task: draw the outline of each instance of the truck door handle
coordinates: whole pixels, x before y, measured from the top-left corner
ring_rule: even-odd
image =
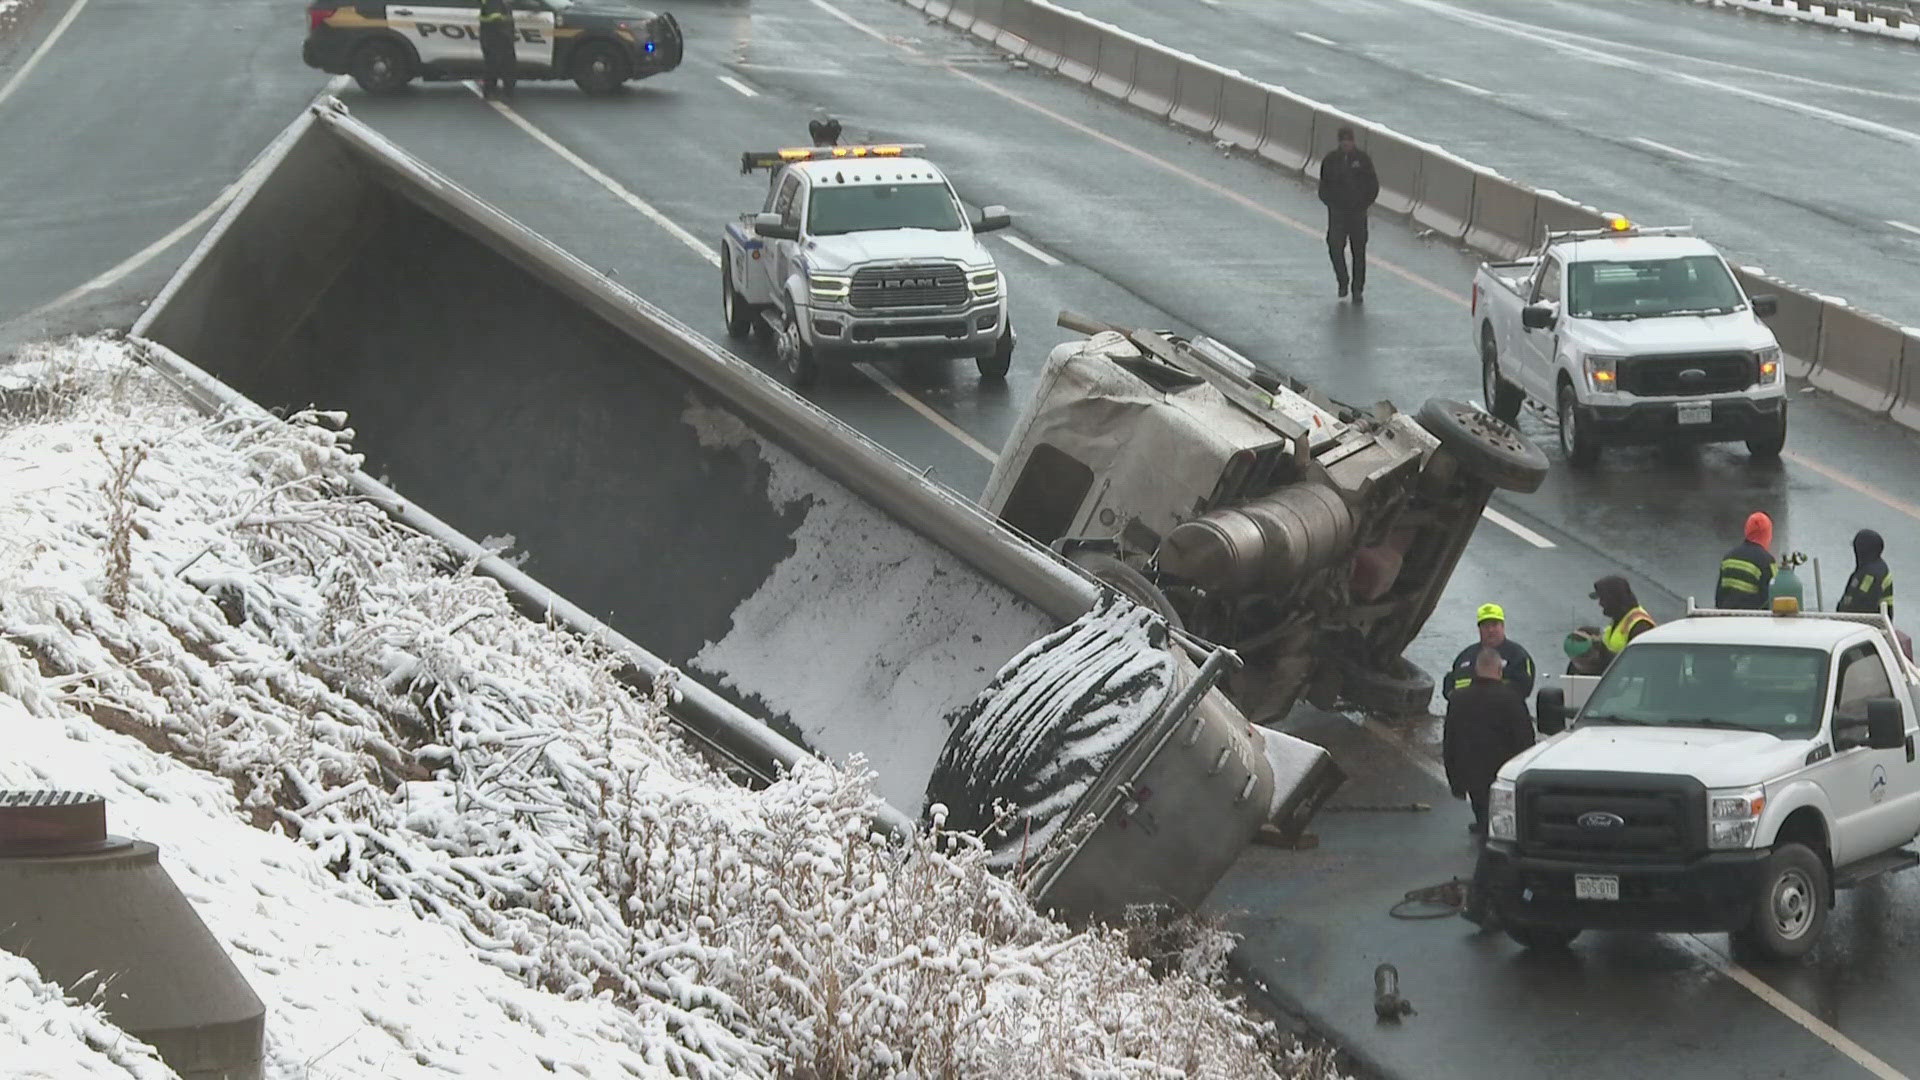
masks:
[[[403,16],[412,16],[415,12],[411,9],[407,8],[394,8],[392,13]]]

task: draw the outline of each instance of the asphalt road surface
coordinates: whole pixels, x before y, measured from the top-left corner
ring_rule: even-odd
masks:
[[[977,493],[1049,346],[1073,336],[1051,324],[1063,306],[1118,321],[1209,333],[1348,402],[1477,396],[1478,376],[1465,305],[1474,258],[1382,217],[1374,225],[1374,270],[1364,311],[1335,300],[1312,194],[1297,183],[1053,78],[1023,71],[889,0],[690,1],[677,7],[690,44],[683,68],[607,100],[585,99],[569,84],[524,84],[512,104],[495,108],[459,84],[424,85],[391,99],[339,92],[352,112],[467,187],[711,337],[724,340],[713,246],[726,219],[760,205],[765,179],[738,175],[739,152],[803,142],[806,119],[831,112],[858,136],[927,142],[970,204],[1007,204],[1016,226],[987,240],[1008,275],[1022,347],[1005,387],[982,385],[969,365],[881,366],[825,384],[809,396],[962,493]],[[1465,833],[1418,751],[1391,751],[1348,722],[1302,712],[1297,723],[1340,748],[1358,779],[1342,801],[1376,802],[1392,791],[1442,805],[1439,813],[1398,817],[1328,814],[1318,854],[1255,853],[1215,899],[1244,912],[1250,952],[1275,985],[1377,1062],[1405,1075],[1859,1075],[1863,1061],[1920,1074],[1920,1036],[1904,1015],[1920,989],[1920,875],[1843,895],[1827,941],[1808,963],[1748,970],[1726,961],[1721,937],[1588,935],[1569,959],[1524,958],[1503,938],[1464,936],[1465,924],[1392,922],[1384,909],[1402,891],[1469,870]],[[232,48],[207,50],[200,24],[129,0],[92,0],[55,41],[49,31],[73,7],[51,0],[23,31],[49,48],[0,105],[0,146],[35,148],[1,157],[0,341],[127,322],[189,248],[196,220],[284,122],[328,80],[300,66],[295,9],[248,0],[210,10]],[[1847,568],[1847,539],[1865,524],[1887,533],[1898,570],[1920,517],[1920,442],[1821,395],[1797,394],[1786,461],[1756,466],[1739,447],[1611,452],[1594,472],[1575,475],[1561,461],[1540,494],[1498,498],[1412,658],[1431,670],[1471,638],[1472,607],[1489,598],[1507,604],[1512,632],[1548,667],[1568,626],[1596,620],[1587,585],[1601,573],[1626,572],[1660,617],[1710,589],[1717,561],[1752,508],[1773,512],[1781,545],[1822,556],[1829,601]],[[1758,176],[1721,188],[1686,161],[1646,157],[1628,174],[1618,145],[1594,147],[1563,122],[1558,164],[1586,179],[1576,186],[1479,152],[1529,139],[1524,118],[1395,86],[1393,73],[1361,66],[1343,77],[1375,98],[1351,107],[1535,181],[1602,204],[1666,190],[1699,206],[1756,199]],[[1454,47],[1519,65],[1512,34],[1419,3],[1295,3],[1308,33],[1425,46],[1403,23],[1410,11],[1457,35]],[[1260,19],[1261,4],[1195,3],[1170,26],[1158,4],[1107,5],[1103,13],[1208,56],[1213,19]],[[1671,87],[1536,57],[1534,75],[1568,97],[1589,77],[1598,95],[1683,122]],[[1370,1022],[1371,971],[1386,949],[1423,1014],[1390,1031]],[[1752,168],[1823,171],[1762,124],[1714,145]],[[1662,0],[1618,7],[1696,24],[1699,38],[1776,31]],[[1859,43],[1781,26],[1778,63],[1852,63],[1800,56]],[[1612,3],[1528,5],[1539,23],[1619,22]],[[1239,40],[1266,33],[1271,56],[1318,44],[1245,22]],[[1420,126],[1428,108],[1482,140],[1472,145]],[[2,89],[38,46],[0,54]],[[1218,59],[1256,71],[1222,30]],[[732,347],[771,372],[772,356],[751,340]],[[1835,247],[1834,269],[1860,274],[1857,260]],[[1771,268],[1812,282],[1816,273],[1778,260]],[[127,55],[128,23],[138,25],[140,57]],[[1809,224],[1788,253],[1813,249]]]

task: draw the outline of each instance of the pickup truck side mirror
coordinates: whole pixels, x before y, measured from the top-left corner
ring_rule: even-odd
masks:
[[[1749,299],[1754,315],[1759,318],[1770,318],[1776,315],[1778,310],[1778,297],[1773,294],[1756,294],[1750,296]]]
[[[753,228],[756,235],[766,239],[799,240],[799,231],[797,227],[785,224],[781,214],[764,211],[753,218]]]
[[[1895,698],[1878,698],[1867,701],[1867,746],[1872,749],[1881,750],[1899,749],[1905,745],[1905,724],[1903,714]]]
[[[1006,228],[1010,225],[1010,216],[1006,207],[999,205],[991,205],[983,207],[979,221],[972,226],[975,233],[984,233]]]
[[[1566,716],[1564,690],[1556,688],[1545,688],[1537,692],[1536,699],[1536,727],[1541,734],[1550,736],[1559,734],[1565,730]]]
[[[1538,303],[1524,306],[1521,313],[1522,326],[1529,330],[1544,330],[1552,328],[1557,318],[1557,312],[1552,304]]]

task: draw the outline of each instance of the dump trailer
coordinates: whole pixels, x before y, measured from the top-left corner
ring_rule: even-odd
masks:
[[[512,537],[518,558],[481,561],[534,607],[552,607],[579,631],[616,640],[642,675],[677,668],[685,691],[672,714],[707,744],[765,777],[806,753],[840,761],[863,754],[881,795],[906,818],[921,818],[934,767],[967,717],[989,712],[1001,676],[1101,609],[1102,586],[769,378],[428,168],[327,100],[306,111],[269,149],[220,220],[133,330],[210,407],[325,406],[349,411],[368,473],[389,479],[395,489],[364,481],[384,504],[474,552],[474,537]],[[1090,747],[1099,780],[1039,811],[1094,819],[1051,859],[1037,895],[1072,915],[1105,915],[1144,898],[1198,902],[1265,821],[1299,827],[1339,777],[1321,747],[1254,731],[1212,683],[1233,659],[1207,644],[1169,634],[1108,643],[1163,671],[1123,745]],[[1117,793],[1154,770],[1156,787],[1194,799],[1179,821],[1134,828]],[[1183,748],[1211,747],[1194,777],[1166,770],[1174,752],[1198,724],[1208,730]],[[1169,868],[1163,853],[1190,830],[1208,855]],[[1081,720],[1069,698],[1050,723]]]
[[[1549,466],[1543,453],[1510,425],[1469,404],[1433,398],[1412,416],[1384,402],[1366,409],[1330,401],[1297,381],[1271,373],[1217,340],[1114,327],[1082,315],[1062,312],[1060,325],[1091,335],[1053,350],[996,464],[981,502],[1007,525],[1060,553],[1186,630],[1240,651],[1246,664],[1227,684],[1243,712],[1263,722],[1283,719],[1298,699],[1389,713],[1424,712],[1432,696],[1432,680],[1401,656],[1431,614],[1495,487],[1529,493],[1540,486]]]

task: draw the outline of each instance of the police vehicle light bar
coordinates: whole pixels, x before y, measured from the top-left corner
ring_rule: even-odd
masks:
[[[867,158],[872,157],[898,157],[926,149],[923,144],[878,144],[868,145],[784,148],[772,151],[742,153],[741,170],[745,174],[757,168],[772,168],[799,161]]]

